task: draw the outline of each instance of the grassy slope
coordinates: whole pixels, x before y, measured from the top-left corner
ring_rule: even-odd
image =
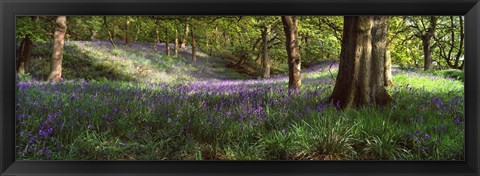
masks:
[[[333,89],[337,65],[328,63],[320,64],[304,70],[302,92],[298,94],[289,94],[286,90],[288,76],[278,75],[266,80],[248,79],[238,80],[245,77],[228,69],[223,69],[221,59],[201,57],[196,64],[187,59],[167,57],[141,45],[123,48],[109,49],[109,43],[70,42],[66,45],[79,50],[67,49],[65,63],[89,63],[84,66],[65,66],[65,78],[79,78],[121,80],[137,80],[133,82],[113,81],[68,81],[53,85],[36,81],[21,81],[18,86],[17,120],[18,144],[17,153],[20,159],[133,159],[137,160],[180,159],[347,159],[462,159],[464,135],[463,116],[463,82],[418,71],[394,70],[394,86],[387,89],[397,102],[386,107],[370,107],[337,111],[332,104],[323,102]],[[146,67],[151,72],[146,75],[133,75],[139,72],[138,67]],[[41,68],[33,76],[42,75]]]
[[[113,48],[109,42],[105,41],[71,41],[65,43],[63,74],[64,78],[68,80],[83,78],[89,80],[97,80],[102,79],[128,81],[153,82],[169,82],[224,79],[228,78],[241,79],[247,77],[230,69],[226,69],[224,64],[229,63],[222,59],[210,57],[198,51],[197,61],[193,62],[190,58],[190,52],[189,48],[179,50],[179,57],[174,57],[172,48],[172,56],[165,56],[165,44],[159,44],[155,45],[132,42],[128,47],[122,43],[117,43],[117,48]],[[39,44],[34,47],[33,59],[32,62],[33,77],[43,80],[47,77],[49,69],[49,57],[51,54],[51,47],[47,44]]]

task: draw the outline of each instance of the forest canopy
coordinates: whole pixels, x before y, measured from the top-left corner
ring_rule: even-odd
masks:
[[[127,44],[132,41],[154,43],[168,42],[173,43],[176,38],[182,47],[192,42],[192,37],[185,35],[190,33],[194,36],[197,48],[211,55],[232,55],[238,57],[244,57],[248,60],[260,62],[262,47],[262,32],[266,27],[267,31],[269,55],[272,67],[282,70],[286,68],[285,62],[287,57],[284,46],[285,36],[280,18],[273,16],[177,16],[105,16],[70,16],[67,22],[68,28],[65,39],[74,41],[105,40],[123,41]],[[462,16],[438,16],[434,17],[422,16],[390,16],[388,42],[393,64],[400,67],[417,68],[424,68],[424,57],[430,53],[432,60],[432,69],[463,69],[463,43],[464,37]],[[298,41],[303,64],[306,66],[326,60],[339,60],[343,25],[343,16],[298,16]],[[28,37],[31,41],[41,43],[52,42],[55,19],[52,15],[42,17],[17,17],[16,37],[19,45],[21,41]]]

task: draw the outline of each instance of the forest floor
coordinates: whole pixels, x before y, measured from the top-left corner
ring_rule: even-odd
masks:
[[[65,44],[63,72],[64,81],[56,84],[45,82],[49,69],[50,47],[44,44],[35,44],[29,75],[19,75],[17,87],[17,159],[22,160],[225,160],[462,160],[464,156],[464,93],[463,74],[452,70],[429,72],[393,68],[394,85],[387,89],[396,102],[384,107],[367,107],[340,111],[335,108],[335,104],[325,101],[334,89],[338,63],[326,61],[302,70],[302,90],[298,92],[287,92],[288,75],[277,74],[268,79],[255,78],[241,70],[227,67],[233,60],[214,57],[199,52],[196,62],[190,59],[189,47],[180,50],[179,57],[165,56],[165,45],[157,44],[132,43],[128,46],[118,43],[115,49],[106,41],[70,41]]]

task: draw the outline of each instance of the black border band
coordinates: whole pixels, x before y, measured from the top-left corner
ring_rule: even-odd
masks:
[[[315,1],[307,0],[291,1],[285,0],[234,0],[230,1],[212,0],[201,1],[191,0],[136,1],[132,0],[100,1],[78,1],[42,0],[38,1],[26,0],[2,0],[0,5],[2,30],[0,34],[1,45],[0,50],[1,55],[0,64],[0,103],[0,174],[5,175],[117,175],[121,174],[134,175],[281,175],[461,175],[470,176],[479,175],[480,161],[479,119],[479,76],[480,42],[480,4],[478,0],[349,0],[319,0]],[[16,15],[59,15],[69,15],[288,15],[465,15],[465,54],[466,62],[465,66],[466,152],[466,161],[331,161],[134,161],[44,161],[15,161],[15,74],[14,59],[15,25],[14,20]]]

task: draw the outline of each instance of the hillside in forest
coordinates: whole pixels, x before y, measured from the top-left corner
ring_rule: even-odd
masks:
[[[63,59],[63,78],[67,80],[76,79],[97,80],[107,79],[108,80],[150,82],[170,82],[187,81],[212,80],[237,79],[244,79],[250,77],[244,73],[235,69],[225,67],[233,61],[209,56],[201,52],[197,52],[197,58],[195,62],[191,58],[191,50],[188,45],[185,49],[180,48],[178,57],[173,56],[173,43],[171,47],[171,55],[166,57],[165,50],[165,44],[139,43],[133,42],[126,46],[123,42],[117,42],[115,48],[107,41],[66,41],[65,46]],[[32,77],[41,80],[45,80],[49,73],[52,48],[50,44],[35,44],[31,63]]]
[[[253,61],[248,61],[240,66],[237,64],[238,58],[230,54],[216,57],[210,56],[198,50],[195,62],[191,57],[191,49],[188,45],[184,48],[179,48],[178,57],[173,56],[173,44],[170,44],[170,56],[165,55],[165,43],[159,43],[155,45],[151,43],[143,43],[133,42],[126,46],[122,41],[116,42],[116,47],[112,47],[109,41],[66,41],[64,51],[62,77],[66,80],[75,80],[79,79],[94,80],[133,81],[151,83],[174,83],[198,81],[210,81],[258,79],[260,76],[261,66]],[[36,43],[33,48],[30,77],[37,80],[46,80],[50,69],[52,47],[49,43],[40,44]],[[313,74],[328,69],[329,73],[323,73],[324,77],[333,79],[338,65],[332,62],[324,62],[304,69],[303,77],[308,78]],[[284,82],[288,80],[284,71],[272,68],[273,78],[280,79]],[[318,76],[318,75],[306,80],[307,82]]]

